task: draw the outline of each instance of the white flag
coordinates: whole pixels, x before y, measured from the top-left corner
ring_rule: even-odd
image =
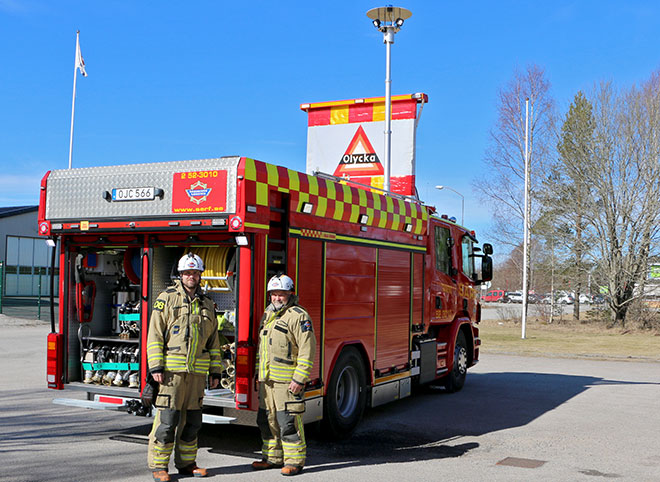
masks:
[[[85,68],[85,64],[84,60],[82,56],[78,38],[77,36],[76,53],[76,68],[79,69],[82,76],[86,77],[87,75]]]

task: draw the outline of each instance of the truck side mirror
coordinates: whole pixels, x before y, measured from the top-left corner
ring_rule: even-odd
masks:
[[[492,280],[493,275],[493,271],[492,258],[487,255],[483,255],[481,263],[481,281],[488,281]]]
[[[483,250],[484,254],[489,255],[493,254],[493,248],[491,244],[489,243],[484,243],[483,246]]]

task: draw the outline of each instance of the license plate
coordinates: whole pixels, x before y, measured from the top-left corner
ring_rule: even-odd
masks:
[[[116,188],[112,189],[112,201],[128,201],[149,200],[153,200],[155,197],[155,189],[152,187],[139,187],[135,188]]]

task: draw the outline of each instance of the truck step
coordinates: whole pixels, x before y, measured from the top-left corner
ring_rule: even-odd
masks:
[[[105,410],[126,411],[126,404],[104,402],[95,400],[85,400],[65,398],[57,398],[52,401],[55,404],[79,408],[83,408]],[[202,422],[208,424],[216,425],[223,424],[229,424],[235,421],[236,417],[231,417],[209,414],[203,414]]]

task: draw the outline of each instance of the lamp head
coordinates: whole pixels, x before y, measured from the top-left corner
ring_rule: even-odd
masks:
[[[366,14],[368,18],[372,19],[374,26],[380,30],[389,27],[393,27],[398,30],[403,25],[404,21],[412,16],[412,12],[404,8],[387,5],[389,6],[380,7],[369,10]]]

